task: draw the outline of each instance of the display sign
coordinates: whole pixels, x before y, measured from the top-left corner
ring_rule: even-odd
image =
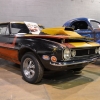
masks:
[[[40,31],[39,27],[37,23],[29,22],[25,22],[26,25],[30,31],[30,33],[35,34],[39,34],[40,32]]]

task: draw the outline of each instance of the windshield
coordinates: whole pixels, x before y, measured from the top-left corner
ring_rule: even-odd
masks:
[[[29,29],[27,27],[24,23],[11,23],[11,28],[12,34],[21,33],[29,33]]]
[[[11,23],[11,28],[12,34],[17,34],[15,33],[20,34],[27,34],[25,33],[29,34],[30,33],[35,34],[39,34],[40,32],[43,28],[36,23],[30,22],[25,22],[23,23]]]

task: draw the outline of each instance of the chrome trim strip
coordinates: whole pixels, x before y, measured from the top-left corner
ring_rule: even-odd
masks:
[[[98,58],[99,57],[95,58],[94,58],[86,60],[74,61],[66,62],[68,61],[64,62],[66,61],[62,62],[58,62],[54,63],[55,62],[50,62],[50,65],[57,66],[64,66],[73,65],[80,64],[93,62],[97,60]]]

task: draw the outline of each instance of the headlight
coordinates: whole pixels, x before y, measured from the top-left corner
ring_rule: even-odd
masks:
[[[71,53],[69,49],[67,47],[64,51],[64,58],[65,60],[69,60],[71,56]]]
[[[71,54],[73,58],[74,57],[76,56],[76,50],[72,50]]]
[[[98,49],[98,53],[100,54],[100,46]]]

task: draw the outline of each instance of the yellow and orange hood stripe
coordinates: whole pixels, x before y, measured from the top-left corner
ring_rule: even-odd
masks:
[[[64,43],[62,44],[70,48],[74,48],[85,47],[93,47],[100,46],[100,44],[93,42],[72,42],[68,43]]]

